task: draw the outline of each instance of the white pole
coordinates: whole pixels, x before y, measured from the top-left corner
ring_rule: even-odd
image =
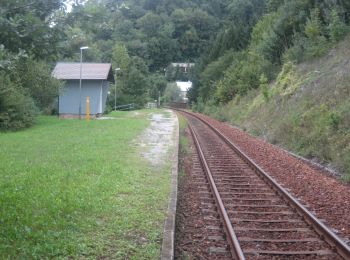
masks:
[[[114,111],[116,111],[116,106],[117,92],[117,71],[121,70],[119,69],[121,68],[116,68],[115,71],[115,102]]]
[[[88,46],[83,46],[85,47],[80,47],[80,75],[79,79],[80,77],[79,86],[79,119],[81,119],[82,105],[81,99],[82,95],[82,52],[84,49],[88,49]]]
[[[81,93],[82,77],[82,48],[80,48],[80,75],[79,90],[79,119],[81,119],[81,99],[82,93]]]
[[[117,71],[115,71],[115,98],[114,107],[114,111],[116,111],[116,105],[117,93],[116,95],[117,89]]]
[[[158,108],[160,108],[160,91],[158,91]]]

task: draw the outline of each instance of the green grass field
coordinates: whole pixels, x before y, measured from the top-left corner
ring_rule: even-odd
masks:
[[[116,120],[93,120],[89,122],[76,120],[59,120],[54,117],[39,117],[37,125],[24,131],[0,134],[0,258],[22,259],[41,258],[70,258],[155,259],[159,258],[162,232],[170,184],[170,164],[159,170],[153,169],[140,155],[140,148],[132,142],[149,124],[147,118],[150,112],[145,110],[138,112],[122,112],[112,113]]]

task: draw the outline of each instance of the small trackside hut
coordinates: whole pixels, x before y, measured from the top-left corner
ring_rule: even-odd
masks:
[[[58,108],[60,118],[75,118],[79,117],[79,107],[81,101],[81,113],[82,117],[86,117],[86,98],[90,97],[90,115],[93,117],[99,117],[105,111],[106,103],[109,87],[109,82],[114,83],[114,79],[111,63],[82,63],[82,71],[81,75],[82,81],[80,93],[80,63],[74,63],[58,62],[55,67],[52,74],[55,78],[60,79],[65,81],[65,86],[63,90],[59,95]]]

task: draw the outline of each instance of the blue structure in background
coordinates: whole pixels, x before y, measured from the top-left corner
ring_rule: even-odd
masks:
[[[85,116],[86,110],[86,97],[90,96],[90,115],[94,117],[98,117],[105,111],[106,103],[110,82],[114,83],[114,78],[112,68],[110,63],[82,63],[82,86],[81,93],[82,115]],[[65,89],[60,93],[59,100],[59,115],[63,118],[74,118],[79,116],[80,92],[79,88],[80,70],[80,63],[72,63],[58,62],[52,74],[55,78],[60,79],[65,81]]]

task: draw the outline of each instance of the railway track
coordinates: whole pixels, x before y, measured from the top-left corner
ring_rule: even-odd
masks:
[[[198,159],[194,161],[194,172],[195,184],[199,191],[200,201],[207,231],[209,242],[205,244],[208,248],[210,258],[217,259],[350,259],[350,248],[285,190],[279,185],[222,134],[216,129],[191,113],[182,111],[181,113],[187,118],[189,125],[198,154]]]

